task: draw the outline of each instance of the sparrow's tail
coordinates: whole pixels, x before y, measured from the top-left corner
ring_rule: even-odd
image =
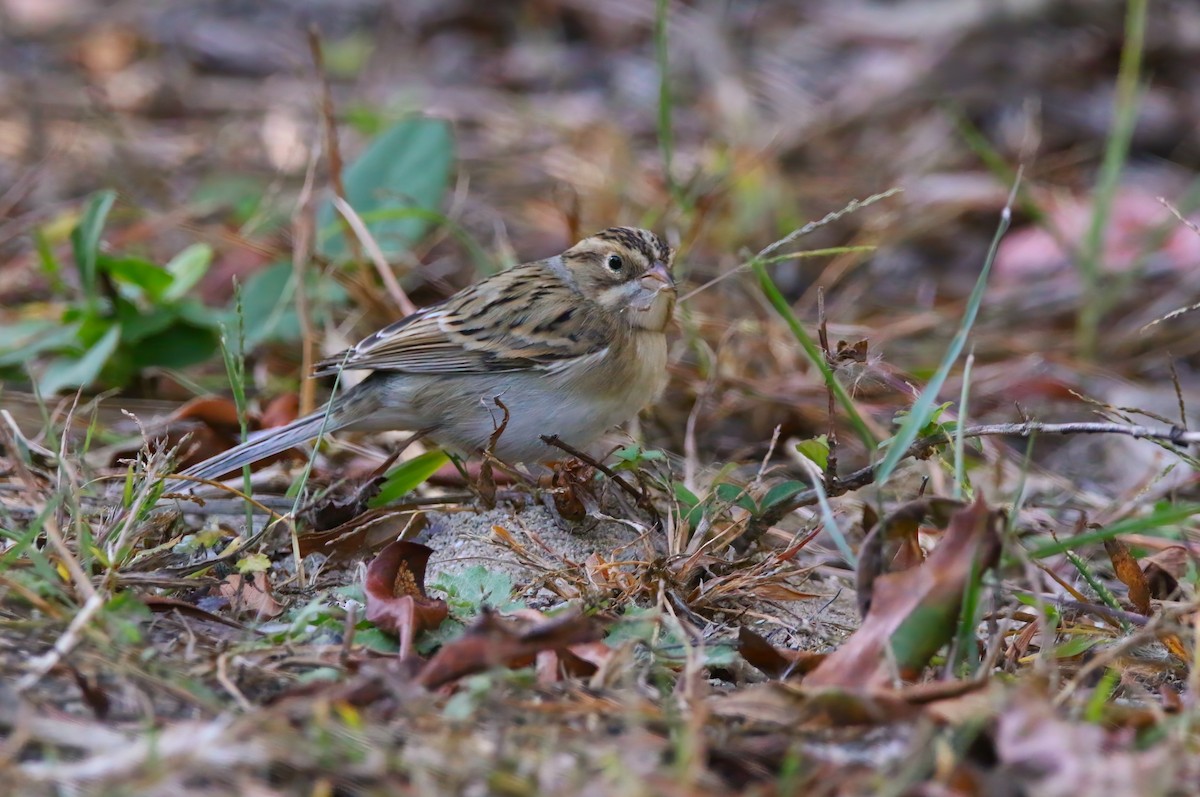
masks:
[[[343,413],[339,413],[336,406],[327,419],[324,408],[310,415],[298,419],[284,426],[258,432],[245,442],[185,470],[181,475],[209,479],[214,479],[238,470],[243,466],[284,451],[315,438],[323,432],[332,432],[342,428],[354,420]]]

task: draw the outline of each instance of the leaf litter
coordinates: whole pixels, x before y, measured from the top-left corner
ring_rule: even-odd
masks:
[[[0,720],[4,782],[17,793],[991,794],[1188,793],[1195,780],[1195,446],[1195,328],[1173,312],[1197,302],[1190,276],[1194,110],[1172,100],[1196,11],[1185,3],[1156,8],[1131,163],[1107,200],[1091,179],[1126,23],[1097,5],[1080,25],[1036,2],[1026,18],[947,14],[926,1],[840,13],[781,2],[711,11],[667,4],[669,42],[654,48],[654,3],[550,3],[518,19],[511,9],[403,12],[412,41],[373,49],[373,3],[318,4],[327,66],[337,104],[347,154],[407,140],[406,159],[372,155],[346,174],[357,215],[396,268],[396,287],[341,262],[356,243],[321,199],[307,341],[292,285],[286,210],[305,168],[312,72],[291,73],[305,36],[277,1],[243,12],[217,4],[169,4],[153,20],[135,8],[100,20],[83,3],[1,4],[36,78],[0,102],[0,241],[4,374],[0,464]],[[159,507],[162,453],[188,437],[194,459],[296,415],[297,350],[305,344],[332,349],[394,317],[393,288],[427,305],[516,253],[554,252],[583,229],[636,217],[677,239],[690,285],[713,284],[688,299],[667,395],[606,463],[632,486],[630,496],[590,463],[568,463],[543,480],[474,463],[442,468],[431,451],[407,472],[380,466],[395,439],[322,443],[301,499],[288,492],[311,452],[297,450],[253,475],[256,508],[215,487]],[[856,480],[814,511],[812,461],[827,485],[877,458],[846,423],[831,420],[824,381],[738,269],[742,255],[839,201],[903,185],[903,195],[820,226],[803,243],[838,254],[771,262],[769,274],[805,323],[822,307],[834,340],[822,352],[878,439],[941,359],[1018,161],[1028,170],[973,338],[974,370],[951,372],[940,399],[955,397],[882,491]],[[192,352],[167,345],[215,319],[238,276],[256,394],[248,405],[193,397],[229,387],[219,370],[181,369]],[[959,424],[1093,419],[1162,423],[1161,444],[1012,433],[952,449]],[[437,120],[402,121],[350,97],[388,97],[421,81]],[[22,389],[26,363],[51,384],[125,385],[125,395],[54,399]],[[1079,356],[1078,309],[1086,301],[1103,308],[1103,359]],[[655,57],[671,63],[670,172],[663,173]],[[79,341],[29,350],[30,337],[83,313],[95,323]],[[1104,204],[1112,209],[1092,284],[1077,259]],[[431,166],[410,192],[380,190],[380,181],[422,153]],[[103,216],[79,196],[117,185],[122,191]],[[853,570],[834,541],[831,518],[860,560]],[[75,256],[96,294],[73,293]],[[451,128],[461,182],[443,204],[453,160]],[[162,174],[170,174],[170,210],[160,214]],[[396,501],[372,504],[389,477]],[[173,333],[138,338],[165,318]],[[139,315],[108,313],[97,295]],[[186,297],[210,304],[199,322]]]

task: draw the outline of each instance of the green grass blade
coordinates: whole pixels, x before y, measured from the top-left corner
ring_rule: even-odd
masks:
[[[1156,509],[1148,515],[1118,522],[1104,528],[1040,546],[1030,551],[1029,555],[1036,560],[1088,545],[1099,543],[1126,534],[1162,531],[1163,527],[1176,525],[1200,514],[1200,504],[1167,505]],[[1159,536],[1169,536],[1160,532]]]
[[[1089,359],[1095,355],[1099,326],[1105,311],[1109,293],[1102,279],[1102,249],[1122,171],[1127,160],[1137,117],[1140,89],[1139,85],[1146,26],[1148,0],[1130,0],[1127,5],[1125,25],[1125,40],[1122,49],[1116,84],[1113,125],[1107,143],[1097,182],[1090,226],[1077,262],[1085,287],[1077,323],[1077,342],[1082,354]]]
[[[985,292],[988,277],[1001,240],[1011,224],[1012,209],[1022,176],[1019,171],[1010,193],[991,243],[982,269],[968,300],[962,321],[939,367],[891,441],[886,455],[876,472],[875,484],[881,488],[886,482],[928,421],[935,406],[941,388],[963,349],[975,320]]]
[[[821,372],[829,389],[833,392],[838,402],[846,413],[850,423],[856,433],[869,449],[876,447],[876,441],[868,426],[844,387],[825,360],[824,354],[804,329],[795,315],[791,307],[770,276],[762,259],[756,258],[750,261],[750,265],[759,280],[762,291],[774,308],[784,320],[813,365]]]

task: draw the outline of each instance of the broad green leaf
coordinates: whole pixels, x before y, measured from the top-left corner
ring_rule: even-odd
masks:
[[[81,356],[77,358],[63,357],[52,362],[43,373],[39,382],[39,388],[43,395],[49,396],[66,387],[80,387],[88,385],[95,381],[106,363],[116,349],[120,338],[120,326],[112,324],[104,336]]]
[[[796,445],[796,450],[817,465],[821,470],[825,470],[828,464],[829,447],[827,435],[821,435],[817,437],[802,441]]]
[[[115,201],[116,193],[110,190],[105,190],[93,195],[84,211],[80,220],[71,233],[72,248],[86,300],[91,304],[97,299],[95,282],[97,257],[104,225],[107,217]]]
[[[185,299],[175,303],[172,307],[178,318],[189,323],[193,326],[216,330],[220,328],[223,312],[210,307],[195,299]]]
[[[408,250],[426,231],[430,221],[419,213],[406,214],[400,217],[371,219],[376,215],[404,209],[429,212],[438,210],[449,183],[453,159],[453,141],[449,126],[444,121],[420,117],[400,121],[374,139],[361,157],[345,170],[344,179],[347,201],[361,217],[385,255],[392,256]],[[317,218],[319,231],[333,230],[318,241],[318,252],[332,259],[343,258],[348,250],[343,228],[331,201],[325,201],[319,210]]]
[[[138,257],[115,257],[99,254],[96,261],[97,268],[109,274],[118,286],[128,286],[135,289],[135,294],[130,298],[135,298],[139,293],[152,301],[157,301],[172,284],[173,280],[170,274],[157,264]]]
[[[693,529],[697,526],[704,515],[704,506],[698,497],[681,482],[673,482],[673,489],[674,495],[681,507],[684,521]]]
[[[460,616],[474,616],[485,606],[502,611],[509,611],[524,607],[523,603],[512,600],[513,584],[511,577],[502,571],[491,571],[481,565],[474,565],[458,573],[443,573],[429,584],[429,589],[444,592],[453,612]]]
[[[250,218],[258,211],[267,188],[263,180],[246,174],[214,174],[202,179],[191,195],[189,206],[198,206],[200,212],[207,214],[225,211],[230,212],[236,222],[243,223]]]
[[[294,341],[301,337],[300,325],[294,306],[293,269],[291,263],[280,261],[253,275],[241,290],[242,313],[245,323],[245,339],[249,345],[267,340]],[[309,294],[314,311],[314,322],[320,323],[324,309],[346,303],[347,295],[345,289],[332,278],[321,279],[319,274],[311,273],[309,284]],[[232,303],[226,314],[227,325],[232,329],[236,325]]]
[[[789,499],[803,491],[809,489],[810,485],[797,481],[788,481],[777,485],[769,489],[761,501],[761,507],[764,511],[781,502]]]
[[[203,362],[213,355],[218,345],[218,335],[213,329],[194,326],[190,324],[174,322],[162,334],[150,336],[131,349],[130,360],[133,367],[138,370],[153,366],[172,368],[180,368]]]
[[[166,264],[165,271],[172,277],[172,282],[162,295],[165,301],[176,301],[183,298],[199,281],[207,272],[213,259],[213,250],[207,243],[197,243],[186,248],[180,252]]]
[[[384,506],[408,494],[431,476],[444,464],[449,461],[449,457],[441,450],[433,450],[420,455],[403,463],[388,474],[378,493],[368,504],[373,508]]]
[[[0,359],[0,367],[24,364],[42,351],[66,348],[74,342],[79,324],[60,325],[54,321],[44,320],[31,320],[18,323],[0,328]]]
[[[287,340],[298,339],[300,331],[298,321],[292,308],[294,289],[292,282],[293,269],[290,263],[280,261],[254,274],[241,289],[241,300],[243,317],[245,321],[245,338],[248,343],[256,343],[271,337]]]
[[[753,513],[757,511],[757,506],[754,501],[749,495],[744,488],[738,485],[730,483],[721,483],[715,486],[715,492],[719,500],[728,504],[735,504],[749,512]]]
[[[175,308],[168,306],[155,306],[145,310],[141,310],[130,302],[120,302],[117,307],[116,316],[122,331],[121,338],[126,346],[138,344],[145,339],[163,332],[176,322],[178,314]]]

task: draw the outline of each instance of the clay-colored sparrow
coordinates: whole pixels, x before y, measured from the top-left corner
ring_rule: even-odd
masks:
[[[495,447],[495,455],[508,462],[535,462],[555,457],[557,451],[542,443],[540,435],[555,435],[577,447],[586,446],[606,430],[630,418],[660,396],[667,379],[666,329],[671,320],[676,295],[671,273],[673,252],[656,234],[639,228],[613,227],[583,240],[560,255],[503,271],[376,332],[347,351],[317,364],[316,375],[330,375],[341,369],[373,371],[363,382],[332,401],[332,406],[278,428],[263,431],[246,442],[185,471],[185,475],[212,479],[317,437],[320,432],[402,430],[418,432],[447,449],[465,455],[482,450],[504,418],[496,398],[509,410],[509,420]]]

